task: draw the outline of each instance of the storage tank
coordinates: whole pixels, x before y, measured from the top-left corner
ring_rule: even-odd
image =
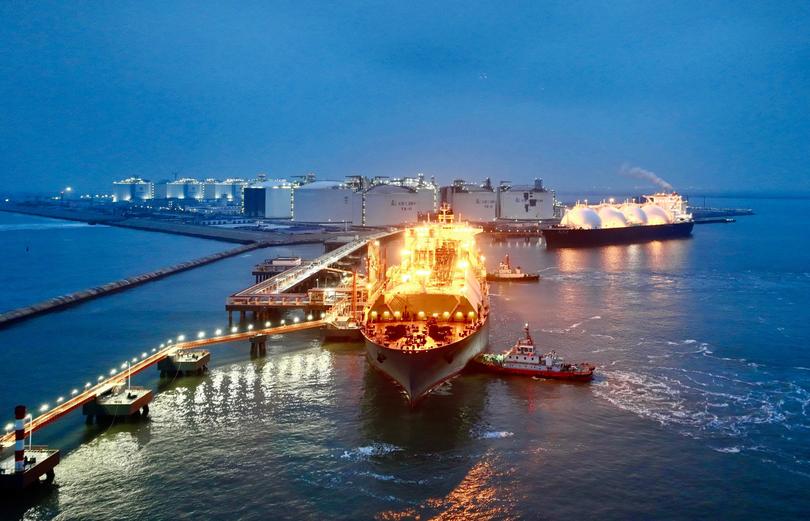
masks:
[[[622,205],[621,210],[625,217],[627,223],[632,224],[647,224],[647,217],[645,213],[638,204],[628,204]]]
[[[136,177],[132,177],[113,182],[113,200],[119,202],[138,200],[145,200],[152,199],[154,195],[154,186],[152,182]]]
[[[588,206],[582,205],[577,205],[566,212],[561,221],[562,225],[574,228],[591,229],[597,229],[601,227],[601,219],[596,210]]]
[[[362,203],[362,194],[349,187],[344,183],[337,181],[329,181],[323,180],[301,185],[293,189],[293,198],[292,217],[294,221],[301,222],[324,223],[353,223],[361,215]]]
[[[432,190],[426,189],[421,190],[395,184],[378,184],[370,187],[363,193],[362,223],[366,226],[391,226],[416,222],[420,215],[426,215],[434,210],[434,194]]]
[[[243,213],[247,216],[254,217],[261,217],[271,219],[290,219],[292,215],[292,195],[293,185],[285,179],[273,179],[255,183],[244,189]]]
[[[627,227],[627,221],[623,213],[617,208],[611,205],[603,205],[598,210],[602,228],[612,228]]]
[[[648,224],[653,225],[668,224],[673,222],[671,215],[665,210],[659,206],[649,204],[642,207],[642,209],[646,215]]]
[[[484,223],[494,221],[497,217],[497,195],[494,190],[489,179],[480,184],[469,183],[460,179],[456,179],[452,186],[442,187],[442,201],[450,205],[455,215],[460,218],[467,221]]]
[[[166,188],[166,197],[170,199],[193,199],[202,200],[205,195],[204,191],[205,185],[192,178],[185,178],[167,183]]]
[[[506,220],[537,220],[554,218],[554,210],[555,196],[554,192],[545,189],[541,179],[536,179],[533,185],[512,185],[508,182],[502,182],[498,190],[498,218]]]

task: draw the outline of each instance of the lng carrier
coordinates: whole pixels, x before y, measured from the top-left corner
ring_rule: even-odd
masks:
[[[436,221],[424,223],[404,229],[404,243],[399,264],[383,269],[383,261],[370,256],[369,274],[370,286],[376,288],[370,293],[362,327],[367,356],[371,364],[394,380],[404,391],[412,405],[443,382],[458,374],[469,361],[484,350],[488,342],[489,291],[483,258],[477,248],[476,236],[482,229],[456,220],[448,206],[443,204]]]
[[[543,234],[548,248],[569,247],[582,247],[641,242],[664,239],[681,238],[690,236],[694,225],[694,219],[687,209],[686,202],[680,194],[661,192],[643,196],[644,202],[627,201],[622,204],[615,204],[612,200],[597,205],[577,204],[566,212],[560,224],[544,230]]]

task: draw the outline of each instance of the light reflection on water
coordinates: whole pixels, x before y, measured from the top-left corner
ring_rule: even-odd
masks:
[[[215,351],[212,369],[205,376],[161,381],[149,422],[87,428],[76,421],[68,429],[87,434],[72,446],[57,470],[58,489],[28,508],[26,518],[231,518],[352,519],[593,517],[602,519],[799,518],[810,508],[808,468],[810,464],[810,353],[795,349],[810,337],[803,311],[809,305],[810,279],[793,255],[763,261],[761,248],[744,252],[723,245],[757,234],[756,222],[738,228],[698,227],[694,239],[598,249],[547,252],[534,241],[511,240],[484,245],[490,268],[507,252],[523,269],[540,271],[544,278],[537,284],[495,284],[490,346],[497,350],[511,346],[523,323],[530,322],[536,342],[573,360],[591,360],[600,367],[594,383],[582,385],[466,373],[412,411],[390,382],[367,366],[361,347],[350,344],[321,345],[315,332],[273,339],[266,358],[250,360],[246,346],[225,346]],[[234,273],[247,273],[252,259],[208,267],[153,289],[200,303],[205,320],[222,319],[221,296],[234,289]],[[156,324],[174,310],[162,308],[144,292],[120,295],[108,301]],[[206,288],[201,282],[221,284],[205,298],[187,288]],[[210,329],[210,324],[189,324],[186,330]],[[81,327],[82,313],[65,313]],[[143,298],[159,313],[147,316]],[[175,334],[168,325],[155,338]],[[5,404],[12,392],[0,387]],[[85,363],[99,354],[88,350]],[[158,384],[153,374],[143,382]]]

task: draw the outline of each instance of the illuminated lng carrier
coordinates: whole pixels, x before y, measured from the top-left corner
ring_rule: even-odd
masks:
[[[459,373],[471,359],[484,350],[488,341],[489,296],[484,260],[477,248],[475,237],[482,229],[456,221],[448,206],[443,205],[436,222],[427,222],[405,229],[400,264],[385,269],[378,247],[369,246],[369,297],[362,328],[368,359],[372,365],[386,374],[402,387],[412,404],[443,382]]]
[[[680,194],[663,192],[644,196],[645,203],[627,202],[615,205],[612,201],[597,205],[577,204],[566,212],[560,224],[542,231],[548,248],[565,247],[581,247],[639,242],[654,240],[689,237],[695,224],[692,215],[687,211],[686,203]]]

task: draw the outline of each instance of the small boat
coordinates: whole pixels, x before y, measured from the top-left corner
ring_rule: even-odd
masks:
[[[587,381],[593,378],[595,366],[587,362],[574,364],[568,363],[554,351],[541,355],[537,353],[527,323],[525,327],[525,338],[520,338],[511,349],[501,354],[489,353],[481,354],[472,361],[480,369],[494,373],[529,376],[543,378],[582,381]]]
[[[510,263],[509,257],[508,253],[499,264],[498,271],[493,273],[487,273],[486,279],[489,281],[505,281],[528,282],[539,280],[540,276],[536,273],[524,273],[519,266],[513,268]]]

